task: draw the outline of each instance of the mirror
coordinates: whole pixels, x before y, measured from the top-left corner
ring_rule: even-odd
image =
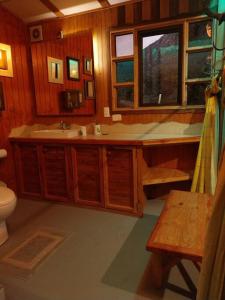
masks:
[[[84,31],[78,33],[69,35],[62,39],[57,39],[49,41],[38,42],[32,44],[31,47],[33,74],[35,90],[36,104],[36,111],[37,115],[95,115],[95,97],[91,98],[86,95],[85,84],[88,81],[94,81],[94,75],[92,33],[89,31]],[[75,95],[79,95],[79,101],[70,101],[70,105],[66,105],[65,101],[68,101],[68,96],[66,99],[65,95],[67,91]]]

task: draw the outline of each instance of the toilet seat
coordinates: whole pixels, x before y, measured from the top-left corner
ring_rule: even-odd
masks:
[[[3,206],[7,205],[12,202],[15,202],[16,201],[16,197],[14,192],[8,188],[4,187],[1,187],[0,185],[0,207]]]

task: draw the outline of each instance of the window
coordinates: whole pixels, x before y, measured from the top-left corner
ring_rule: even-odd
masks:
[[[114,109],[119,108],[134,108],[134,51],[133,46],[134,48],[134,42],[133,33],[124,34],[119,34],[114,36],[113,45],[112,59],[113,63],[112,65],[113,71],[113,88],[114,88],[113,92],[113,96],[115,100],[114,103]]]
[[[180,101],[181,71],[181,28],[177,28],[167,29],[158,31],[140,32],[139,39],[140,58],[141,62],[140,67],[140,106],[159,105],[176,105]]]
[[[204,91],[210,80],[211,73],[212,57],[212,25],[210,20],[205,20],[203,21],[193,21],[188,23],[188,44],[185,55],[187,64],[186,79],[186,92],[187,90],[186,101],[187,105],[204,105],[205,102]]]
[[[159,24],[137,27],[131,30],[116,32],[111,32],[111,61],[112,95],[112,108],[114,111],[119,110],[141,110],[161,108],[180,108],[203,107],[204,103],[204,90],[210,81],[211,71],[212,49],[212,31],[211,20],[204,18],[184,20],[178,20],[171,23],[167,22],[167,26],[163,26]]]

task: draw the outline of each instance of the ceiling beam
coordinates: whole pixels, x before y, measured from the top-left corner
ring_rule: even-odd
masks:
[[[58,17],[62,17],[65,15],[49,0],[41,0],[39,1],[43,4],[52,12]]]
[[[98,1],[104,9],[105,8],[106,8],[111,6],[109,2],[107,1],[109,0],[98,0]]]

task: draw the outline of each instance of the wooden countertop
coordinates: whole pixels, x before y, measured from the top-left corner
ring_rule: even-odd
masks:
[[[93,135],[81,136],[70,138],[66,138],[32,137],[32,135],[28,136],[12,137],[9,138],[11,142],[26,142],[41,143],[46,142],[50,143],[71,144],[77,144],[110,145],[131,145],[148,146],[166,144],[177,144],[196,143],[200,141],[200,136],[185,135],[181,135],[173,134],[175,135],[159,134],[111,134],[103,135],[105,134],[97,136]]]

